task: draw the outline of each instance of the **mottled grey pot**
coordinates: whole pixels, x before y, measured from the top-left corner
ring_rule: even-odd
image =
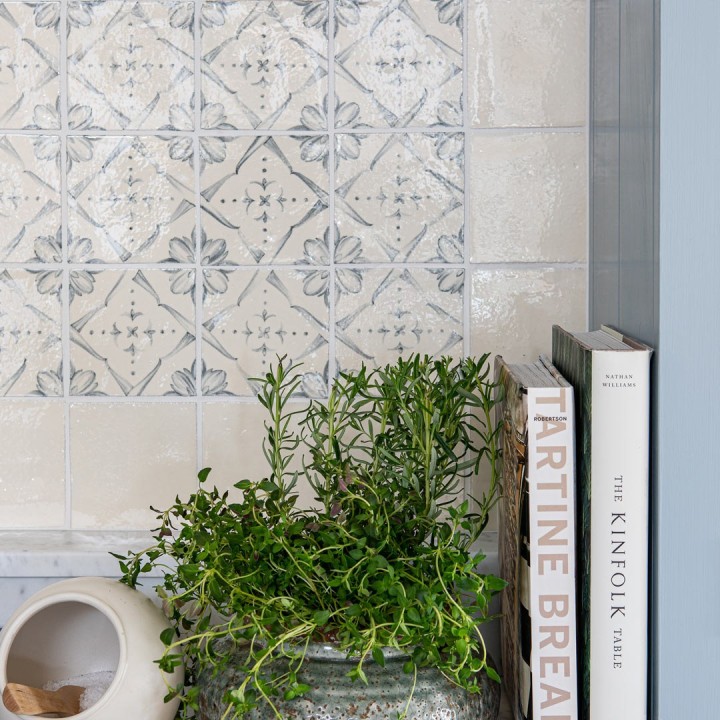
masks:
[[[273,700],[283,718],[295,720],[387,720],[395,718],[405,709],[411,691],[413,676],[404,673],[402,669],[406,656],[391,650],[385,651],[386,665],[384,669],[368,659],[363,665],[369,685],[348,679],[345,674],[356,664],[330,646],[315,645],[310,648],[301,672],[301,681],[311,686],[312,690],[305,695],[290,701]],[[418,672],[417,683],[408,709],[407,720],[495,720],[498,716],[500,701],[500,685],[481,673],[482,694],[470,694],[450,682],[434,668],[421,668]],[[220,720],[227,707],[221,700],[226,691],[240,684],[243,676],[230,664],[223,673],[213,679],[209,673],[200,677],[200,720]],[[276,720],[272,710],[262,702],[253,712],[246,716],[252,720]]]

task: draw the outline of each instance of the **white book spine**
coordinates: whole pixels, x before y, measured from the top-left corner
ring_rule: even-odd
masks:
[[[575,604],[576,585],[575,580],[574,417],[572,387],[528,388],[528,463],[527,474],[529,486],[531,657],[533,711],[533,720],[577,720],[578,715]]]
[[[595,350],[592,359],[590,570],[590,720],[645,720],[647,713],[648,532],[649,434],[649,352],[637,351],[624,352]]]

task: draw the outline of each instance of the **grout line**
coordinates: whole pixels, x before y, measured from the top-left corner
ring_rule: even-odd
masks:
[[[328,236],[329,268],[328,305],[328,386],[336,376],[338,370],[336,352],[336,286],[337,280],[336,275],[337,269],[335,255],[339,233],[336,229],[335,186],[336,153],[335,140],[335,42],[335,8],[336,0],[329,0],[327,33],[328,47],[328,81],[327,104],[328,158]]]
[[[470,262],[471,258],[469,225],[470,221],[469,183],[470,173],[469,169],[470,163],[470,135],[468,131],[470,127],[469,110],[469,62],[468,37],[469,5],[468,0],[463,0],[462,17],[462,63],[463,75],[462,98],[463,146],[463,240],[464,273],[463,290],[463,356],[468,357],[471,352],[471,307],[472,279]]]
[[[67,45],[67,3],[60,3],[60,20],[58,28],[60,48],[59,68],[60,118],[61,123],[60,136],[60,203],[62,254],[61,323],[62,369],[64,432],[65,505],[64,512],[64,528],[71,529],[73,525],[72,511],[73,497],[71,452],[70,373],[71,360],[70,325],[70,293],[68,205],[66,201],[68,194],[67,184],[68,162],[67,145],[69,96],[68,98]]]
[[[195,239],[195,294],[194,298],[195,318],[195,381],[196,401],[195,405],[196,415],[196,471],[200,471],[204,465],[203,428],[202,381],[202,343],[203,297],[202,240],[201,191],[202,187],[201,168],[201,152],[199,132],[202,124],[202,76],[201,72],[202,32],[201,20],[202,0],[197,0],[195,6],[194,21],[194,124],[196,131],[193,141],[194,165]]]

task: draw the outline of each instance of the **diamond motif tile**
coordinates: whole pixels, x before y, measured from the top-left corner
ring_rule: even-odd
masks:
[[[193,92],[193,2],[175,2],[171,3],[101,0],[97,2],[81,2],[72,4],[69,9],[68,64],[68,97],[70,106],[84,104],[91,108],[97,124],[104,129],[159,129],[168,124],[173,105],[188,104]]]
[[[203,228],[208,236],[225,240],[228,251],[227,259],[232,263],[247,264],[297,262],[302,259],[305,239],[321,236],[328,225],[328,174],[321,164],[303,161],[298,144],[289,137],[259,137],[254,139],[237,139],[227,143],[227,156],[224,162],[206,166],[202,176]]]
[[[59,232],[61,220],[60,205],[60,172],[53,158],[47,156],[45,149],[56,144],[59,151],[60,141],[59,137],[43,136],[0,135],[0,214],[3,230],[0,240],[0,261],[11,262],[60,262],[62,250],[58,246],[57,253],[45,254],[36,246],[49,238],[55,239]]]
[[[223,372],[227,391],[235,395],[253,395],[254,391],[250,378],[262,376],[280,356],[286,356],[293,364],[302,363],[305,383],[302,393],[310,395],[326,381],[327,363],[328,310],[321,296],[312,291],[319,270],[255,270],[233,270],[228,273],[228,287],[225,293],[206,296],[204,307],[203,338],[203,359],[206,371]]]
[[[60,43],[56,29],[60,14],[60,2],[38,3],[5,2],[0,4],[0,99],[0,127],[8,128],[39,127],[46,130],[61,128],[57,110],[60,88],[59,70],[60,64]]]
[[[440,3],[433,0],[358,0],[347,9],[342,2],[336,10],[337,26],[335,68],[337,93],[345,101],[357,101],[365,121],[374,127],[420,127],[446,124],[446,104],[459,108],[462,100],[462,1],[458,0]]]
[[[337,187],[335,205],[340,229],[343,234],[356,236],[361,239],[363,255],[370,261],[423,262],[462,262],[463,191],[462,152],[462,139],[446,133],[368,135],[361,141],[358,159],[341,163],[336,175]],[[447,256],[443,250],[449,237],[460,243],[459,255]]]
[[[62,285],[62,279],[59,271],[47,282],[42,271],[33,272],[19,269],[0,270],[0,397],[43,394],[45,374],[54,372],[62,360],[61,304],[58,300]],[[62,395],[62,388],[55,386],[46,393],[52,395]]]
[[[108,137],[87,138],[92,147],[91,157],[87,161],[74,163],[68,175],[69,193],[69,229],[74,236],[90,238],[91,245],[87,259],[115,262],[161,261],[168,257],[170,240],[176,236],[189,236],[194,225],[193,171],[189,163],[171,157],[169,145],[159,137]]]
[[[72,304],[70,317],[71,359],[73,365],[93,374],[98,391],[111,396],[130,396],[176,394],[173,387],[174,373],[190,368],[195,358],[195,318],[191,284],[177,282],[177,275],[169,271],[154,269],[139,270],[106,270],[95,273],[93,290]]]
[[[253,2],[222,3],[204,2],[202,8],[203,17],[207,19],[202,29],[202,93],[208,102],[222,105],[230,123],[239,128],[254,129],[290,129],[298,124],[304,105],[320,103],[327,92],[328,50],[327,27],[306,23],[297,3],[290,0],[258,0]]]
[[[463,324],[462,316],[464,275],[462,270],[428,269],[384,270],[379,268],[360,270],[361,288],[358,293],[342,295],[337,302],[336,343],[337,363],[340,370],[358,367],[363,362],[370,366],[378,366],[410,353],[445,354],[460,356],[462,352]]]

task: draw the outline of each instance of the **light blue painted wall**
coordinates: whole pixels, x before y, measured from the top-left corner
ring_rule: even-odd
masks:
[[[663,0],[661,7],[660,195],[659,348],[657,363],[658,396],[657,579],[656,707],[658,720],[716,720],[720,715],[720,445],[720,405],[717,386],[720,379],[720,34],[720,4],[715,0]]]

